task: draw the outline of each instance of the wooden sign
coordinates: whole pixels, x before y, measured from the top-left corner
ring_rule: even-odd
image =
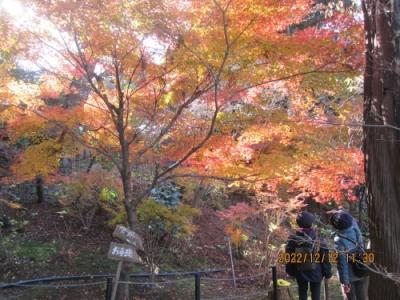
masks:
[[[140,236],[135,232],[123,226],[119,225],[115,229],[112,236],[118,238],[124,241],[129,244],[124,244],[112,242],[110,246],[108,254],[108,258],[114,260],[118,260],[119,262],[114,284],[111,300],[115,300],[119,280],[123,261],[128,262],[132,262],[137,263],[142,261],[135,249],[144,250],[143,246],[143,242]]]
[[[143,251],[144,250],[143,246],[143,242],[140,236],[135,232],[121,225],[117,225],[113,233],[113,236],[122,240],[134,246],[135,248]]]
[[[112,242],[109,249],[108,256],[109,259],[131,262],[142,262],[141,258],[140,258],[135,249],[133,246],[125,244],[117,243]]]

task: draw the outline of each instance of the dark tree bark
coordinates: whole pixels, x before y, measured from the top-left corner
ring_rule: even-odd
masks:
[[[43,183],[43,179],[41,175],[37,176],[35,181],[36,187],[37,199],[37,203],[39,204],[44,202],[44,198]]]
[[[387,272],[400,273],[400,261],[399,257],[400,245],[400,129],[400,123],[400,1],[379,0],[364,0],[363,4],[366,39],[366,65],[364,81],[364,120],[366,124],[385,125],[380,127],[372,127],[367,125],[364,129],[364,144],[366,181],[369,205],[369,210],[371,241],[372,250],[376,252],[376,263],[381,266],[387,268]],[[371,279],[370,294],[370,300],[394,300],[400,299],[400,286],[380,275],[373,274]]]

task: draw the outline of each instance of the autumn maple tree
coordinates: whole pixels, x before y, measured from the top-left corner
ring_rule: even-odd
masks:
[[[335,12],[319,29],[310,27],[287,34],[288,25],[299,23],[315,7],[312,1],[174,1],[88,1],[27,1],[36,11],[37,28],[19,27],[13,29],[30,37],[30,50],[25,53],[28,58],[35,61],[47,76],[36,99],[39,105],[28,105],[26,115],[14,121],[21,125],[18,130],[23,137],[33,128],[46,127],[57,135],[33,145],[24,152],[18,170],[27,170],[29,174],[42,174],[46,176],[56,169],[58,160],[69,150],[63,143],[89,149],[112,163],[119,172],[123,189],[123,201],[130,227],[137,225],[136,207],[160,181],[189,175],[237,177],[254,174],[266,178],[292,176],[296,170],[284,168],[299,157],[288,154],[296,143],[299,152],[307,149],[305,142],[295,137],[308,130],[278,122],[273,125],[265,125],[271,117],[269,106],[272,98],[265,94],[280,88],[290,94],[291,109],[284,114],[298,114],[297,122],[307,119],[303,111],[312,108],[315,97],[337,90],[340,80],[357,73],[361,65],[354,42],[359,34],[359,24],[346,13]],[[42,106],[61,96],[71,93],[80,99],[67,107],[58,103]],[[31,156],[38,151],[52,159],[37,167]],[[318,190],[315,182],[304,183]],[[310,124],[308,134],[313,134]],[[237,103],[240,107],[234,112]]]

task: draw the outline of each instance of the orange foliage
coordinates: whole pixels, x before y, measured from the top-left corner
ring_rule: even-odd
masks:
[[[335,149],[324,153],[317,161],[314,161],[312,165],[303,167],[304,171],[297,175],[293,183],[293,188],[302,190],[309,195],[314,197],[319,202],[325,202],[332,201],[340,202],[344,199],[352,201],[357,200],[354,188],[364,183],[364,179],[363,164],[364,160],[363,155],[359,149]]]
[[[344,79],[357,75],[362,66],[362,24],[347,13],[336,12],[318,27],[311,27],[288,34],[288,27],[301,21],[316,9],[312,0],[277,0],[115,1],[53,1],[31,0],[27,4],[35,6],[38,15],[44,16],[54,25],[50,31],[42,27],[35,32],[13,29],[31,37],[35,43],[35,56],[42,58],[50,53],[61,57],[62,63],[44,77],[42,83],[34,92],[25,86],[20,93],[10,88],[13,104],[22,99],[27,103],[26,111],[14,115],[11,122],[14,139],[27,138],[32,142],[13,169],[23,178],[29,178],[37,174],[48,176],[56,171],[60,157],[73,153],[77,143],[92,150],[113,164],[127,184],[131,184],[131,174],[152,183],[152,176],[168,171],[179,173],[172,166],[180,166],[180,172],[229,177],[252,176],[269,185],[269,193],[277,195],[280,185],[291,184],[292,190],[308,192],[321,202],[331,200],[340,201],[344,194],[352,199],[351,189],[362,182],[362,157],[356,149],[345,146],[347,137],[336,129],[317,126],[311,122],[317,118],[325,120],[335,119],[316,106],[316,98],[321,95],[333,95],[344,90]],[[70,93],[78,94],[79,101],[67,109],[55,101]],[[278,91],[289,99],[286,109],[273,104],[277,95],[270,91]],[[156,54],[144,43],[149,40],[163,49]],[[55,100],[51,107],[44,104],[48,98]],[[331,140],[336,141],[335,150],[329,150]],[[255,182],[249,182],[246,187],[259,188]],[[231,234],[237,237],[240,233],[232,228]],[[54,29],[66,40],[54,36]],[[235,104],[240,104],[240,109],[231,109]],[[309,117],[312,108],[317,116]],[[246,212],[246,207],[236,207]]]

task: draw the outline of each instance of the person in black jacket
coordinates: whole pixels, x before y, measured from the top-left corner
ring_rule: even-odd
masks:
[[[300,228],[296,230],[296,233],[290,236],[288,240],[285,252],[291,254],[290,257],[296,257],[295,260],[286,264],[286,272],[291,276],[295,277],[298,285],[299,300],[307,300],[308,287],[310,286],[312,300],[320,300],[320,288],[323,277],[328,279],[332,276],[331,269],[331,265],[328,260],[328,249],[324,240],[320,237],[319,237],[317,232],[312,226],[315,221],[315,216],[307,211],[303,211],[297,215],[296,222]],[[312,254],[313,260],[302,264],[305,255],[311,256]],[[327,258],[323,261],[321,261],[322,257]]]

